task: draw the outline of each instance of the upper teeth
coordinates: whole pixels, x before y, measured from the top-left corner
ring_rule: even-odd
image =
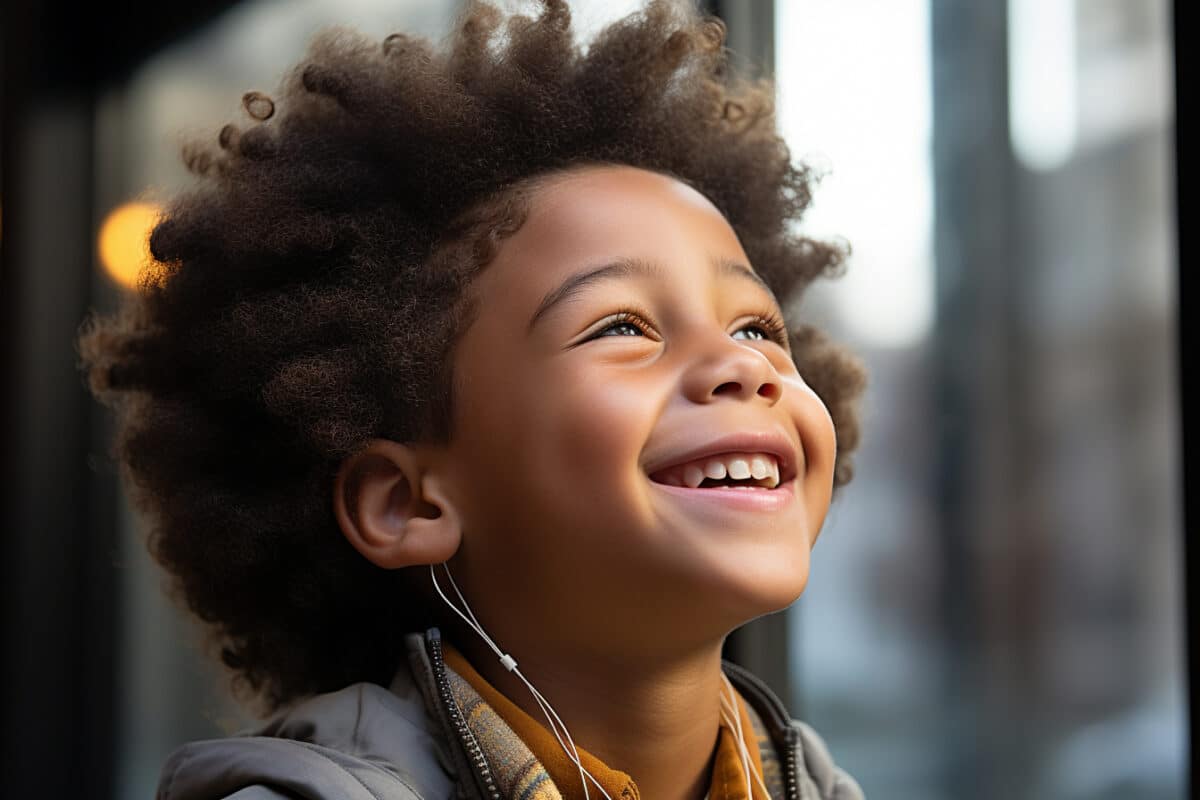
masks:
[[[776,488],[780,481],[780,471],[776,456],[758,453],[756,454],[730,454],[703,458],[674,468],[662,475],[662,482],[674,485],[681,485],[693,488],[699,487],[705,478],[717,480],[728,477],[737,480],[751,479],[760,480],[765,479],[765,487]]]

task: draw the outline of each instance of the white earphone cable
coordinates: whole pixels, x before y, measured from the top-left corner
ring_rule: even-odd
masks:
[[[466,613],[459,609],[446,595],[438,583],[434,565],[430,565],[431,578],[435,589],[447,605],[473,630],[482,638],[499,659],[503,666],[519,678],[531,693],[549,722],[551,731],[571,762],[578,768],[586,800],[590,798],[586,781],[591,780],[607,800],[612,800],[600,782],[583,766],[574,742],[561,718],[545,698],[520,671],[515,660],[508,654],[503,652],[485,631],[476,618],[453,578],[446,563],[441,564]],[[752,790],[751,775],[768,798],[769,793],[762,778],[757,770],[752,769],[739,713],[736,704],[736,694],[726,676],[722,673],[723,689],[728,689],[731,700],[727,700],[724,691],[720,695],[722,719],[734,734],[745,772],[747,791]],[[705,800],[709,800],[710,793],[706,793]]]
[[[552,731],[572,762],[582,769],[574,743],[561,719],[539,691],[524,676],[517,667],[516,661],[502,651],[484,630],[473,613],[445,564],[443,565],[451,584],[466,610],[466,616],[448,599],[437,582],[436,575],[431,572],[435,588],[446,603],[474,630],[480,635],[499,658],[502,664],[519,678],[531,692],[539,706],[547,716]],[[560,726],[570,745],[564,742],[558,730]]]
[[[728,701],[722,695],[722,714],[726,721],[736,732],[737,745],[742,756],[743,765],[746,772],[747,792],[752,794],[751,774],[766,798],[771,796],[758,770],[752,768],[748,747],[745,740],[739,712],[735,702]],[[727,677],[722,673],[723,686],[728,689],[731,697],[736,699],[736,694]],[[737,725],[730,723],[730,715]]]
[[[598,780],[587,770],[583,767],[576,747],[565,725],[557,713],[544,697],[520,671],[517,667],[517,662],[508,654],[503,652],[479,624],[449,571],[448,565],[443,562],[442,566],[454,590],[466,610],[466,615],[447,597],[438,583],[434,566],[430,565],[431,576],[435,589],[445,602],[470,627],[481,636],[506,668],[520,679],[531,693],[549,722],[551,730],[569,759],[578,768],[583,786],[585,800],[590,797],[586,780],[590,778],[607,800],[612,800]],[[562,735],[557,730],[561,725]]]

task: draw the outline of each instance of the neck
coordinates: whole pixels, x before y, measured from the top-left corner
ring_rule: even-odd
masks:
[[[721,640],[684,653],[653,658],[551,652],[535,645],[515,652],[521,673],[539,690],[562,719],[577,747],[585,749],[610,767],[630,774],[643,798],[670,800],[702,800],[708,791],[720,720],[721,670]],[[471,630],[455,628],[454,643],[477,670],[492,685],[533,718],[549,727],[544,714],[523,682],[500,664],[496,656]],[[573,786],[559,787],[566,797],[582,797],[582,788],[577,778]],[[593,800],[604,797],[589,780],[589,792]]]

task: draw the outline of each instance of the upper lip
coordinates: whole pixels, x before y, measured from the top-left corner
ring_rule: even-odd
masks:
[[[797,473],[798,454],[796,445],[782,431],[741,431],[694,444],[683,444],[675,448],[663,448],[669,452],[645,465],[645,472],[651,477],[667,469],[710,456],[734,453],[764,453],[772,455],[777,459],[780,471],[780,485],[793,479]]]

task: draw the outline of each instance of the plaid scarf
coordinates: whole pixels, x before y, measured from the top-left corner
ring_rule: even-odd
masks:
[[[564,800],[562,795],[546,769],[525,743],[475,689],[468,681],[447,664],[446,673],[453,698],[461,711],[469,729],[485,753],[496,783],[503,797],[509,800]],[[762,761],[764,782],[772,800],[781,800],[784,796],[782,769],[778,755],[760,716],[749,703],[741,701],[751,720],[754,738]],[[627,789],[620,800],[639,800]],[[603,800],[598,790],[594,795]]]

